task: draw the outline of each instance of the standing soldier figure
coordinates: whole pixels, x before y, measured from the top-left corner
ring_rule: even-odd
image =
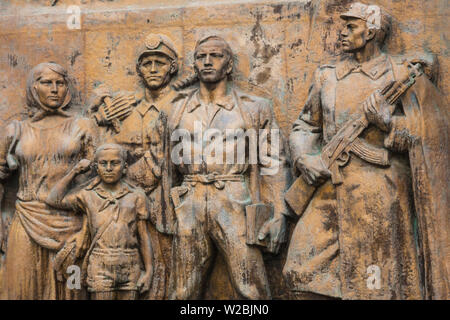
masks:
[[[180,186],[174,187],[171,192],[176,218],[172,259],[172,271],[170,279],[170,299],[197,299],[201,297],[211,264],[217,251],[223,254],[233,285],[239,295],[247,299],[269,299],[271,296],[261,250],[254,245],[268,237],[268,251],[277,252],[285,236],[285,215],[287,211],[283,198],[286,187],[286,169],[282,144],[278,139],[265,139],[260,136],[257,143],[258,151],[252,149],[246,139],[252,130],[260,135],[263,130],[269,131],[270,136],[279,131],[269,100],[243,93],[232,87],[228,79],[233,69],[233,54],[228,44],[221,37],[211,36],[198,41],[194,55],[194,68],[200,82],[200,88],[192,91],[177,103],[169,123],[172,142],[171,158],[176,167],[172,175],[179,174],[183,182]],[[267,159],[261,159],[261,154],[269,146],[270,150]],[[180,134],[184,140],[178,144],[172,143]],[[257,222],[264,214],[266,222]],[[257,161],[251,162],[251,157],[257,157]],[[272,208],[273,216],[267,215]],[[207,139],[208,133],[214,136]],[[223,143],[223,148],[217,147]]]
[[[448,248],[448,209],[445,195],[438,189],[448,187],[448,139],[447,112],[437,90],[421,71],[420,64],[384,54],[381,49],[390,28],[389,17],[377,6],[354,3],[348,12],[340,16],[345,22],[341,35],[343,51],[351,54],[351,58],[339,62],[335,65],[320,66],[316,71],[307,102],[293,128],[290,138],[291,152],[296,168],[302,175],[287,193],[286,199],[301,217],[294,231],[283,272],[293,291],[309,292],[346,299],[395,299],[448,298],[448,279],[447,274]],[[318,187],[309,203],[303,201],[312,186]],[[416,238],[420,245],[420,250],[416,250]],[[425,268],[421,271],[422,257]],[[418,230],[414,226],[417,218]]]
[[[169,198],[166,171],[162,169],[165,157],[164,152],[164,131],[167,115],[171,115],[171,109],[177,98],[177,92],[169,85],[178,71],[178,55],[171,40],[163,35],[151,34],[146,37],[143,49],[138,56],[136,68],[144,86],[144,91],[130,96],[120,95],[114,99],[109,98],[108,90],[100,89],[96,101],[94,102],[93,115],[99,125],[107,127],[106,142],[116,143],[122,146],[127,150],[129,155],[128,160],[129,168],[127,176],[145,190],[152,204],[151,220],[159,232],[167,232],[167,223],[164,217],[171,208],[168,204]],[[166,288],[170,263],[171,240],[168,236],[151,230],[153,247],[155,255],[154,280],[150,298],[161,299],[167,296]],[[162,258],[164,263],[160,264]]]

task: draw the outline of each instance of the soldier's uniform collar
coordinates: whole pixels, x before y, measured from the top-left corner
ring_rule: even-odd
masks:
[[[363,73],[373,80],[380,78],[384,74],[391,68],[389,60],[386,54],[381,54],[381,55],[364,63],[360,64],[354,59],[349,59],[339,62],[336,66],[336,75],[338,80],[345,78],[349,74],[353,72],[359,72]]]
[[[145,91],[143,90],[136,96],[136,100],[140,102],[138,104],[135,109],[143,116],[153,107],[158,113],[162,107],[169,103],[173,102],[178,93],[168,85],[162,90],[162,91],[158,98],[154,99],[150,96],[146,98]]]
[[[228,94],[225,96],[215,101],[215,105],[216,105],[229,111],[233,109],[236,103],[235,99],[232,93],[231,89]],[[201,100],[199,96],[199,90],[197,90],[189,102],[187,106],[187,110],[188,112],[192,112],[202,104]]]

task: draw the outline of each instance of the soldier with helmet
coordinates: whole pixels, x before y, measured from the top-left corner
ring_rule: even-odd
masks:
[[[172,42],[167,36],[156,34],[149,34],[145,39],[143,47],[138,56],[136,63],[136,70],[144,87],[142,91],[127,96],[119,94],[115,99],[108,99],[109,93],[104,89],[98,96],[93,108],[94,110],[93,116],[100,126],[110,127],[110,139],[126,147],[129,152],[132,162],[136,162],[149,148],[150,143],[148,127],[156,120],[160,111],[170,115],[171,104],[178,94],[169,84],[178,71],[178,55]]]
[[[144,189],[152,204],[151,217],[152,224],[151,228],[153,251],[161,259],[155,259],[162,263],[154,267],[153,285],[149,298],[162,299],[167,296],[166,284],[168,279],[168,269],[170,265],[170,254],[171,242],[170,237],[159,232],[166,232],[166,220],[163,216],[170,208],[168,204],[168,192],[164,192],[168,180],[161,176],[164,157],[163,143],[165,122],[171,111],[172,105],[177,98],[178,94],[170,85],[172,80],[178,71],[178,55],[174,45],[168,37],[158,34],[149,34],[145,39],[143,48],[139,53],[136,64],[136,69],[143,85],[143,90],[133,95],[124,95],[120,94],[112,100],[107,89],[100,90],[91,110],[98,125],[106,128],[106,142],[116,143],[124,147],[128,152],[128,178]]]

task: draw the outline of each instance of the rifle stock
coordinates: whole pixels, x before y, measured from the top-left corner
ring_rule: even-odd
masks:
[[[311,199],[316,190],[316,186],[310,185],[301,177],[298,177],[287,191],[285,195],[285,200],[291,208],[296,214],[297,216],[301,216],[305,210]]]

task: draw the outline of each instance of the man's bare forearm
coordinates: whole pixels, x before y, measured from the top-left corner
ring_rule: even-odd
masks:
[[[61,202],[63,199],[68,190],[68,187],[77,174],[76,170],[72,170],[66,175],[57,183],[54,186],[51,190],[45,202],[49,205],[55,207],[59,207],[61,206]]]
[[[149,230],[148,229],[147,222],[143,220],[139,220],[137,224],[140,241],[140,249],[145,268],[146,273],[150,272],[151,269],[152,271],[152,257],[153,255],[151,243]]]

